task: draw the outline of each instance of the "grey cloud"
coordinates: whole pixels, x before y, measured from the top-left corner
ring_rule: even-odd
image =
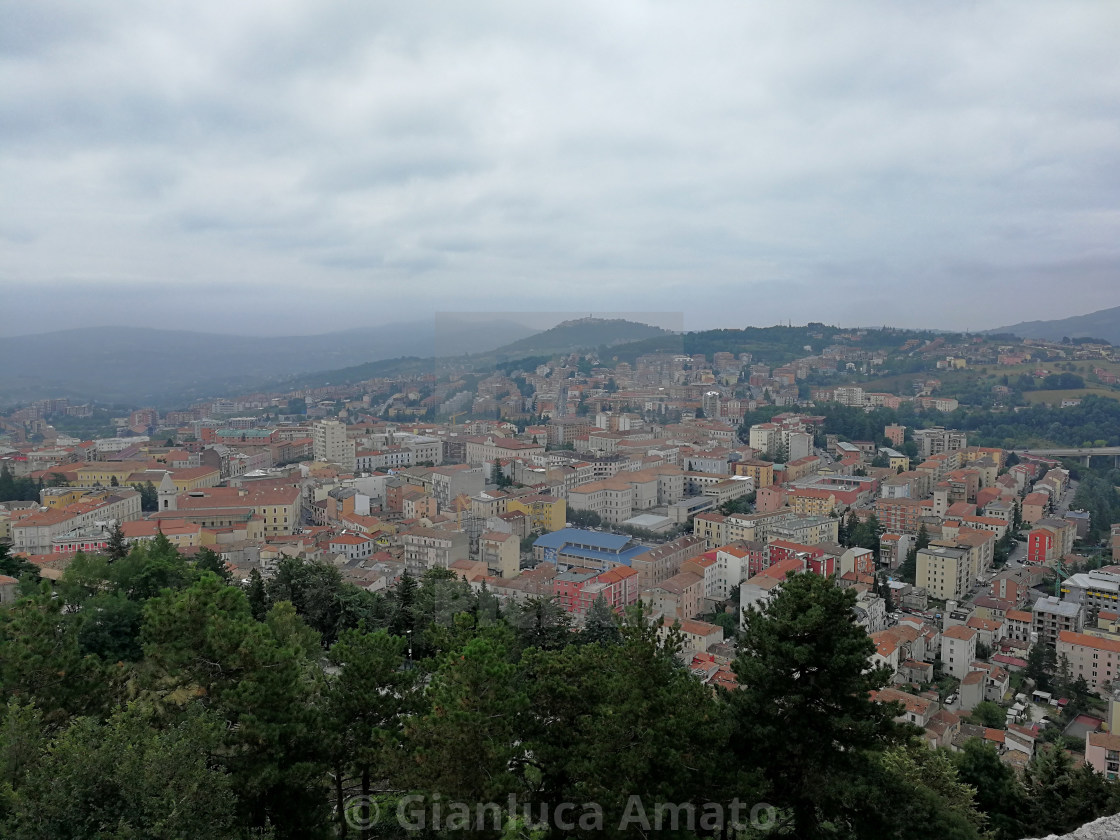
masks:
[[[82,6],[6,2],[0,44],[0,287],[16,304],[45,318],[178,318],[176,326],[204,327],[234,286],[265,330],[301,329],[313,318],[344,328],[373,300],[384,315],[411,318],[444,303],[467,309],[590,307],[687,309],[690,327],[791,319],[975,327],[1115,305],[1119,263],[1120,78],[1114,54],[1120,14],[1112,4],[1012,2],[942,4],[824,3],[675,5],[642,0],[605,4],[213,2]],[[60,290],[84,304],[50,309],[45,300]],[[1059,301],[1043,300],[1054,283],[1064,289]]]

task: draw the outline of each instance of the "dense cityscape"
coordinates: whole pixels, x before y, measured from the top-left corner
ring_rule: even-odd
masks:
[[[448,804],[502,802],[495,820],[441,826],[452,830],[623,833],[642,825],[627,797],[675,805],[681,836],[792,830],[800,837],[884,830],[895,836],[1023,837],[1027,831],[1066,831],[1120,808],[1120,680],[1120,500],[1115,489],[1120,448],[1120,360],[1105,339],[1028,339],[809,326],[611,339],[640,325],[590,318],[559,324],[529,344],[595,343],[517,359],[429,360],[425,372],[162,406],[106,406],[53,397],[10,409],[0,420],[3,670],[11,836],[56,836],[89,784],[112,792],[83,819],[134,819],[135,795],[161,802],[208,793],[190,809],[200,835],[397,836],[407,812],[438,832]],[[570,827],[535,810],[586,799],[600,811],[573,813]],[[703,809],[750,802],[737,818]],[[812,743],[816,758],[807,764],[791,758]]]
[[[369,2],[275,0],[82,3],[36,0],[0,9],[0,840],[652,840],[1118,840],[1120,828],[1120,5],[1096,0],[973,0],[941,3],[592,0]]]

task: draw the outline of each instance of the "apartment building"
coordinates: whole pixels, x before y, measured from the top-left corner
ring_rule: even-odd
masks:
[[[629,564],[638,574],[638,586],[640,591],[648,589],[666,580],[680,572],[683,564],[686,560],[703,552],[707,546],[703,538],[695,534],[680,537],[662,545],[651,548],[633,557]]]
[[[1008,610],[1004,615],[1005,629],[1005,637],[1023,643],[1030,644],[1032,640],[1033,614],[1027,611],[1019,610]]]
[[[507,499],[505,504],[506,510],[501,512],[522,512],[529,518],[532,530],[543,532],[555,531],[565,527],[567,512],[567,505],[564,499],[549,495],[538,494],[519,496],[512,496]]]
[[[449,568],[456,560],[469,560],[469,537],[465,532],[456,530],[444,530],[416,527],[401,534],[406,569],[415,576],[421,575],[429,568]]]
[[[1063,519],[1051,518],[1043,518],[1036,521],[1028,536],[1028,562],[1040,564],[1050,563],[1071,553],[1075,537],[1075,526]]]
[[[460,496],[473,497],[481,493],[485,485],[484,468],[462,465],[446,465],[433,468],[425,468],[413,467],[412,471],[424,471],[432,494],[441,511],[454,511],[454,500]],[[410,483],[412,478],[406,478]]]
[[[1062,581],[1061,590],[1064,600],[1090,608],[1095,608],[1116,611],[1120,606],[1120,575],[1115,572],[1102,570],[1093,570],[1088,572],[1075,574]]]
[[[917,552],[917,564],[916,587],[925,588],[932,597],[945,600],[961,600],[968,592],[973,578],[970,571],[969,552],[963,549],[937,545],[931,545]]]
[[[726,531],[722,540],[718,544],[741,541],[767,542],[774,528],[799,517],[792,511],[788,509],[771,513],[735,514],[725,517]]]
[[[1071,632],[1080,634],[1084,626],[1084,609],[1081,605],[1068,601],[1063,601],[1053,596],[1045,596],[1035,603],[1032,614],[1032,630],[1037,636],[1038,642],[1052,647],[1056,646],[1059,635],[1063,632]]]
[[[1110,781],[1120,778],[1120,735],[1109,732],[1088,732],[1086,736],[1085,751],[1085,763]]]
[[[1059,658],[1065,656],[1070,663],[1071,673],[1074,678],[1083,677],[1093,690],[1100,692],[1105,685],[1110,685],[1120,677],[1120,640],[1093,636],[1069,630],[1062,630],[1058,635],[1056,646],[1056,654]]]
[[[934,455],[949,452],[962,450],[967,447],[967,436],[965,432],[949,430],[940,427],[926,428],[913,431],[913,438],[918,447],[920,457],[927,459]]]
[[[660,467],[652,469],[620,472],[612,478],[581,485],[569,491],[567,501],[569,509],[591,511],[600,516],[604,522],[619,524],[637,514],[655,507],[674,504],[684,498],[685,485],[683,472],[677,467]]]
[[[640,593],[640,597],[655,614],[659,613],[670,621],[677,619],[683,620],[692,618],[699,613],[704,596],[704,579],[693,572],[682,571],[676,575]]]
[[[356,470],[363,472],[373,472],[412,466],[414,462],[414,454],[412,450],[404,447],[389,447],[384,449],[374,450],[364,450],[356,452],[355,458]]]
[[[356,465],[356,446],[354,441],[348,438],[346,425],[338,420],[318,420],[312,426],[313,456],[315,460],[332,464],[347,472],[354,472]]]
[[[881,498],[875,501],[875,509],[876,515],[884,529],[893,533],[908,534],[917,534],[920,529],[923,517],[932,514],[932,507],[930,503],[922,500],[906,498],[893,498],[887,499]]]
[[[752,459],[735,462],[734,467],[734,474],[749,477],[753,479],[755,487],[760,489],[771,486],[774,482],[774,465],[770,462]]]
[[[959,527],[959,523],[945,522],[942,527],[943,538],[932,542],[933,546],[942,546],[963,549],[968,553],[968,574],[972,580],[986,572],[992,565],[996,540],[995,535],[987,531],[979,531]]]
[[[597,572],[574,568],[559,574],[553,579],[553,593],[562,608],[578,616],[585,616],[597,598],[601,595],[608,605],[617,611],[636,602],[638,596],[637,573],[626,567],[616,567],[603,572]]]
[[[956,678],[962,680],[971,670],[971,664],[976,658],[978,635],[976,629],[961,625],[957,625],[948,628],[942,633],[941,650],[941,659],[947,672]]]
[[[713,548],[729,541],[727,537],[728,529],[727,516],[716,513],[701,513],[693,517],[693,532],[696,537],[703,539],[708,548]]]
[[[632,484],[619,478],[590,483],[576,488],[569,492],[568,503],[573,511],[584,511],[593,513],[599,516],[604,523],[619,524],[633,517],[635,510],[635,489]]]
[[[528,460],[534,455],[542,454],[546,451],[544,445],[534,442],[523,441],[512,438],[490,436],[468,437],[465,442],[465,463],[476,466],[493,464],[494,460],[511,460],[517,458]]]
[[[778,538],[806,545],[814,545],[824,542],[837,542],[839,523],[839,519],[823,516],[791,519],[773,526],[770,530],[769,538]]]
[[[515,534],[490,531],[486,531],[479,538],[479,559],[486,564],[489,570],[496,573],[503,578],[513,578],[520,572],[520,540]]]

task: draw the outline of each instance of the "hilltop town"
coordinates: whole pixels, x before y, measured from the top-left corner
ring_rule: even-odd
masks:
[[[898,721],[914,724],[929,747],[961,751],[976,738],[1018,774],[1050,743],[1112,780],[1120,774],[1120,610],[1120,505],[1100,489],[1120,450],[1108,430],[1083,440],[1062,435],[1116,409],[1114,349],[1105,343],[910,336],[900,331],[842,331],[811,325],[786,340],[812,340],[795,359],[782,350],[685,352],[575,351],[495,363],[492,368],[378,378],[346,384],[216,399],[171,409],[140,407],[110,418],[103,407],[51,398],[12,410],[0,422],[0,540],[42,580],[65,586],[76,559],[159,544],[220,569],[233,584],[262,591],[299,568],[330,568],[342,586],[389,599],[436,574],[455,580],[503,609],[547,609],[557,627],[581,634],[641,607],[644,622],[677,640],[676,655],[699,684],[735,692],[737,644],[753,613],[764,612],[795,576],[814,575],[852,594],[851,619],[874,646],[867,663],[890,676],[870,699],[896,705]],[[36,582],[0,575],[0,603],[10,604]],[[65,431],[106,420],[113,433],[84,438]],[[1046,418],[1062,413],[1077,420],[1053,430]]]

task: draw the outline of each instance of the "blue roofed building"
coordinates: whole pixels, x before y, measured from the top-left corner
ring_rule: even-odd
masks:
[[[534,543],[534,556],[538,561],[601,571],[621,565],[630,566],[634,559],[651,551],[650,547],[636,543],[630,536],[580,529],[566,528],[540,536]]]

